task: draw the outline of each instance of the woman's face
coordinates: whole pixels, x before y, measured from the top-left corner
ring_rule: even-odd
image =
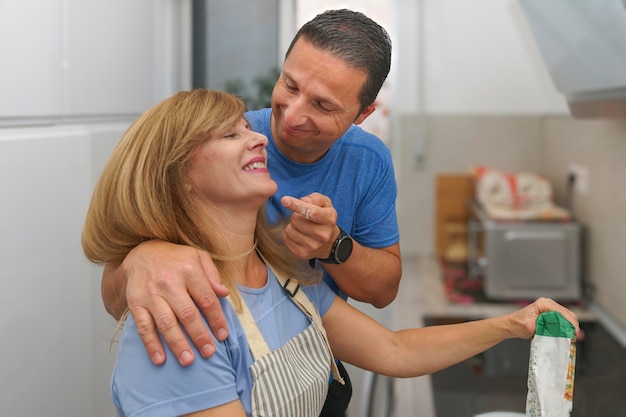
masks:
[[[217,133],[203,143],[199,145],[192,155],[189,174],[190,184],[197,192],[202,200],[222,208],[238,208],[244,206],[248,206],[256,210],[270,197],[277,191],[277,185],[270,177],[267,167],[267,155],[266,148],[268,141],[264,135],[252,131],[246,120],[242,118],[228,129]]]

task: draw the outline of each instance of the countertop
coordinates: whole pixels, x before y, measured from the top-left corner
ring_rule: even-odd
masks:
[[[436,259],[428,256],[419,256],[417,257],[407,257],[403,262],[403,268],[416,269],[419,279],[419,289],[415,288],[412,290],[424,292],[421,299],[423,315],[441,318],[455,318],[478,319],[494,317],[510,313],[521,308],[523,304],[510,302],[476,303],[455,303],[448,300],[445,293],[440,267]],[[576,305],[567,305],[578,317],[580,321],[596,321],[596,315],[589,309]]]
[[[460,304],[449,301],[445,293],[442,275],[438,261],[434,256],[403,256],[403,273],[397,298],[392,305],[392,320],[394,329],[400,329],[414,327],[424,327],[425,318],[431,317],[439,319],[466,320],[487,318],[507,314],[521,308],[521,304],[511,303],[482,303]],[[395,395],[395,414],[402,416],[413,415],[423,417],[436,417],[433,381],[431,375],[418,378],[396,379],[394,387]],[[593,322],[597,320],[596,315],[590,310],[576,306],[569,306],[578,316],[580,321]]]

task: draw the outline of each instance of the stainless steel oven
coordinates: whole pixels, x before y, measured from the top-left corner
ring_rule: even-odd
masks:
[[[580,223],[573,221],[497,221],[489,218],[477,203],[473,203],[470,210],[471,214],[468,227],[468,274],[470,278],[482,277],[485,296],[495,300],[522,300],[548,297],[561,301],[576,301],[582,297],[581,240],[582,236]]]

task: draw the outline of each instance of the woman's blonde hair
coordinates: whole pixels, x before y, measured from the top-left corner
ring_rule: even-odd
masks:
[[[220,237],[219,226],[201,214],[195,194],[185,189],[190,159],[195,149],[214,134],[229,128],[243,117],[245,107],[241,100],[228,93],[204,89],[197,89],[178,93],[154,106],[138,118],[124,134],[105,167],[95,188],[83,228],[82,245],[87,258],[97,264],[120,263],[133,248],[144,241],[155,239],[186,245],[215,254],[228,253],[228,242]],[[277,273],[307,283],[317,281],[320,276],[300,261],[296,260],[281,242],[282,226],[268,224],[263,207],[257,217],[256,235],[257,249]],[[237,296],[236,286],[233,278],[224,276],[225,261],[215,259],[215,264],[226,286]]]

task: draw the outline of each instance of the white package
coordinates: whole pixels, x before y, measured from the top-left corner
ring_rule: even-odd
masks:
[[[570,417],[572,412],[576,350],[574,326],[558,313],[553,311],[541,314],[537,320],[536,333],[531,344],[528,378],[528,392],[526,406],[526,417]]]

